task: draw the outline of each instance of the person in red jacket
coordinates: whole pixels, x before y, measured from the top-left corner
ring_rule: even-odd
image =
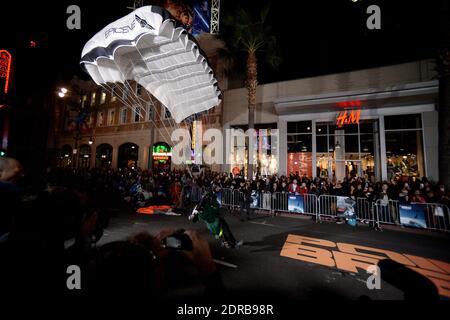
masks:
[[[308,194],[308,189],[306,183],[303,182],[300,187],[300,192],[298,192],[302,195]]]
[[[288,192],[291,193],[300,194],[301,190],[299,184],[298,186],[297,181],[298,180],[294,179],[292,184],[290,184],[288,188]]]

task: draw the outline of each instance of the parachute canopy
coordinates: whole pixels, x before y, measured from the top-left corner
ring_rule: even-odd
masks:
[[[220,92],[213,71],[195,41],[183,27],[178,27],[168,11],[160,7],[154,6],[145,6],[108,25],[87,42],[82,52],[81,65],[98,85],[106,86],[112,83],[123,83],[134,81],[146,89],[168,109],[177,123],[192,115],[209,109],[220,104]]]

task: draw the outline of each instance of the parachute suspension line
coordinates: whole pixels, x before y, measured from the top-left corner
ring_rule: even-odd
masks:
[[[125,83],[127,90],[127,91],[131,93],[129,96],[132,102],[133,110],[135,112],[137,112],[137,107],[145,112],[145,107],[142,106],[138,96],[137,95],[137,89],[136,87],[136,91],[133,87],[127,80]],[[139,116],[142,116],[140,112],[139,110]]]
[[[117,89],[118,87],[120,91],[121,89],[121,95],[119,96],[117,96],[122,103],[124,103],[125,106],[134,111],[136,111],[136,108],[135,108],[133,103],[127,100],[123,97],[129,97],[128,91],[126,91],[119,86],[116,86]],[[142,115],[139,111],[139,116],[143,117],[142,116]],[[112,92],[112,89],[108,90],[111,92]]]
[[[173,118],[172,113],[167,107],[161,103],[162,108],[161,112],[163,116],[161,118],[164,127],[167,129],[167,124],[169,124],[171,128],[172,131],[176,131],[175,130],[178,126]],[[153,73],[153,72],[150,68],[145,61],[146,61],[139,48],[136,46],[135,48],[138,53],[141,57],[142,61],[144,61],[144,63],[150,75],[154,74]],[[170,112],[171,112],[171,116],[168,118],[166,118],[166,108]],[[154,51],[151,47],[150,51],[154,52]]]
[[[136,98],[137,95],[134,94],[134,90],[133,89],[129,83],[127,79],[123,81],[124,86],[128,91],[126,96],[129,98],[140,106],[139,102]],[[164,127],[167,141],[171,143],[171,135],[165,126]],[[125,79],[125,75],[122,69],[114,59],[113,61],[117,68],[121,73]],[[126,105],[132,110],[134,109],[132,103],[127,102]],[[156,122],[152,119],[151,121],[156,129],[159,127]],[[158,129],[158,131],[163,137],[164,139],[164,131],[163,133],[161,129]],[[157,108],[153,105],[155,113],[158,113]],[[137,81],[135,81],[137,86],[138,85]],[[160,120],[163,117],[159,117]],[[142,56],[139,51],[140,56],[141,55]]]
[[[196,114],[194,114],[194,118],[191,116],[184,119],[178,124],[177,124],[172,116],[168,118],[167,119],[165,115],[166,113],[166,106],[165,106],[161,103],[162,108],[161,112],[164,112],[163,117],[161,117],[161,118],[163,122],[163,125],[167,130],[166,125],[168,123],[173,131],[178,128],[181,127],[185,127],[188,131],[192,127],[193,121],[198,121],[199,117],[199,114],[207,113],[205,112],[200,112]],[[140,56],[145,65],[148,72],[152,76],[153,72],[150,68],[145,62],[146,60],[138,47],[134,47]],[[153,49],[149,49],[152,50],[153,52]],[[171,141],[171,139],[168,140]]]
[[[169,124],[172,131],[172,132],[176,130],[179,127],[181,127],[181,121],[178,125],[175,121],[172,115],[172,113],[170,114],[171,116],[167,118],[166,117],[166,109],[170,111],[166,106],[161,103],[162,108],[161,112],[163,113],[163,117],[161,117],[162,123],[166,130],[167,130],[167,124]],[[136,50],[141,57],[142,61],[143,60],[149,74],[153,74],[153,72],[150,68],[145,62],[146,60],[138,47],[135,47]],[[185,120],[183,119],[182,123]]]
[[[113,87],[115,88],[119,89],[120,93],[120,95],[115,94],[115,95],[124,105],[126,107],[131,110],[133,110],[133,104],[129,101],[124,98],[125,97],[129,98],[130,97],[135,98],[130,94],[133,92],[129,92],[125,91],[125,89],[121,87],[122,86],[117,84]],[[114,91],[112,86],[106,85],[101,84],[100,85],[113,95]],[[152,118],[151,122],[152,121],[155,127],[157,127],[156,123],[155,123]],[[139,113],[139,117],[140,115],[144,120],[146,118]],[[168,136],[169,140],[167,141],[170,141],[170,136]]]

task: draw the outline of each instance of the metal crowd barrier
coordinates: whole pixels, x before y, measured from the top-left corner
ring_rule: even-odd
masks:
[[[319,209],[319,204],[317,195],[313,194],[305,194],[304,196],[303,194],[304,200],[304,207],[305,211],[304,214],[313,215],[317,216],[318,212],[319,212],[318,207]]]
[[[413,203],[409,204],[404,204],[404,206],[415,205],[424,206],[424,220],[421,220],[421,217],[417,216],[418,222],[417,227],[419,228],[438,231],[450,232],[450,211],[448,206],[442,204],[428,203],[418,204]],[[382,200],[378,200],[375,205],[375,207],[379,223],[395,225],[401,225],[400,216],[400,205],[399,201],[391,200],[384,202]]]
[[[319,220],[321,217],[332,218],[337,218],[342,212],[339,211],[337,200],[338,200],[338,197],[333,195],[321,195],[319,198],[319,203],[318,214]],[[356,216],[359,221],[373,224],[377,223],[375,212],[373,206],[375,205],[364,198],[357,198],[354,207]]]
[[[365,198],[357,198],[356,205],[356,215],[357,213],[358,220],[364,223],[371,223],[378,226],[379,221],[378,220],[376,215],[376,211],[374,207],[374,203],[369,201]]]
[[[271,194],[271,208],[272,212],[288,212],[288,205],[289,197],[288,199],[289,194],[286,192],[276,192]]]
[[[244,193],[238,190],[228,189],[222,189],[221,205],[231,210],[241,210],[241,208],[248,208],[272,214],[277,213],[303,214],[316,216],[317,223],[324,218],[333,219],[337,219],[341,213],[338,207],[338,197],[333,195],[322,195],[318,197],[314,194],[296,195],[303,198],[303,209],[297,209],[289,206],[289,197],[295,195],[284,192],[261,192],[256,195],[252,194],[252,199],[245,199]],[[358,221],[364,223],[368,223],[380,230],[380,225],[401,225],[400,216],[400,206],[399,202],[395,200],[370,202],[365,198],[357,198],[355,206],[355,211]],[[425,203],[425,217],[426,227],[422,226],[423,229],[450,232],[450,209],[445,205],[439,204]]]
[[[426,205],[426,220],[428,229],[433,230],[449,232],[450,230],[450,211],[448,206],[440,204],[428,203],[424,205]]]
[[[318,214],[318,221],[319,221],[323,218],[321,217],[332,218],[337,218],[338,214],[337,209],[337,197],[332,195],[320,195],[318,201],[319,201]]]
[[[221,205],[231,210],[239,210],[242,208],[246,209],[247,208],[262,212],[266,212],[271,214],[279,212],[297,214],[317,215],[319,205],[317,196],[313,194],[295,195],[284,192],[277,192],[273,193],[269,192],[258,192],[257,194],[253,193],[250,195],[251,199],[246,199],[244,193],[238,190],[228,189],[222,189],[221,201]],[[291,196],[301,197],[301,204],[298,208],[294,207],[290,209],[289,206],[289,197],[293,197]]]
[[[399,205],[399,201],[395,200],[390,200],[386,202],[380,199],[375,202],[375,207],[377,218],[379,223],[394,225],[400,225]]]

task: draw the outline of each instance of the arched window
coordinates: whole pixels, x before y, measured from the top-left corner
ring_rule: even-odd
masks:
[[[133,143],[124,143],[126,144],[122,144],[119,148],[118,157],[118,167],[121,168],[127,168],[134,169],[138,167],[139,146]]]
[[[101,168],[110,168],[112,164],[112,156],[113,148],[111,145],[107,144],[100,144],[96,149],[96,161],[95,166]]]
[[[88,168],[90,167],[91,155],[91,146],[87,144],[84,144],[79,147],[79,158],[78,167],[81,168]]]

